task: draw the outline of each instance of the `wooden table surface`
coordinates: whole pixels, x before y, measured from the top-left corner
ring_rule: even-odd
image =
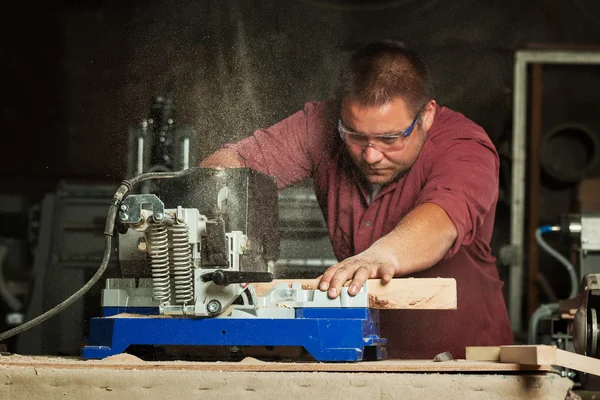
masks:
[[[101,360],[83,360],[76,358],[37,356],[24,356],[16,355],[0,357],[0,365],[9,366],[18,366],[45,367],[63,369],[77,369],[82,368],[156,370],[172,370],[235,371],[258,372],[262,371],[281,372],[431,372],[435,373],[448,372],[516,372],[521,371],[536,372],[551,372],[555,370],[549,365],[524,365],[509,363],[457,360],[438,362],[427,360],[395,360],[367,361],[351,363],[293,362],[271,362],[261,361],[250,357],[238,362],[201,362],[179,361],[144,361],[134,356],[127,354],[121,354]]]

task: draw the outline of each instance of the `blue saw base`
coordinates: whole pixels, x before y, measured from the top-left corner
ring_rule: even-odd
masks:
[[[131,345],[142,345],[169,346],[174,345],[199,346],[301,346],[318,361],[347,362],[364,360],[365,347],[371,346],[375,347],[375,358],[380,359],[385,358],[386,354],[384,346],[388,340],[379,337],[379,311],[366,308],[296,308],[296,319],[241,318],[216,318],[166,317],[158,316],[158,308],[104,308],[104,318],[91,318],[89,344],[82,349],[82,357],[88,359],[99,359],[124,352]],[[119,317],[119,313],[144,314],[137,317]]]

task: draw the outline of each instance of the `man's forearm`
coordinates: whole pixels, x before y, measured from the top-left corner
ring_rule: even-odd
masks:
[[[424,203],[407,214],[394,230],[374,243],[368,250],[372,250],[381,256],[390,260],[394,266],[396,276],[401,276],[427,269],[434,265],[441,260],[454,243],[457,237],[457,231],[451,219],[441,207],[432,203]]]
[[[200,167],[213,168],[239,168],[245,166],[244,160],[239,156],[237,152],[227,149],[221,149],[213,153],[207,157],[200,163]]]

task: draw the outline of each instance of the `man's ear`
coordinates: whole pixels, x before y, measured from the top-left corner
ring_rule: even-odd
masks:
[[[435,117],[437,104],[435,100],[431,98],[425,105],[423,109],[422,124],[425,131],[428,131],[432,125]]]

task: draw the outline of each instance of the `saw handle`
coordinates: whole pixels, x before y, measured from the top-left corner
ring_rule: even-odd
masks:
[[[273,274],[269,272],[251,272],[229,271],[218,270],[213,272],[202,275],[202,282],[211,282],[219,286],[225,286],[230,284],[243,283],[266,282],[271,282],[273,279]]]

